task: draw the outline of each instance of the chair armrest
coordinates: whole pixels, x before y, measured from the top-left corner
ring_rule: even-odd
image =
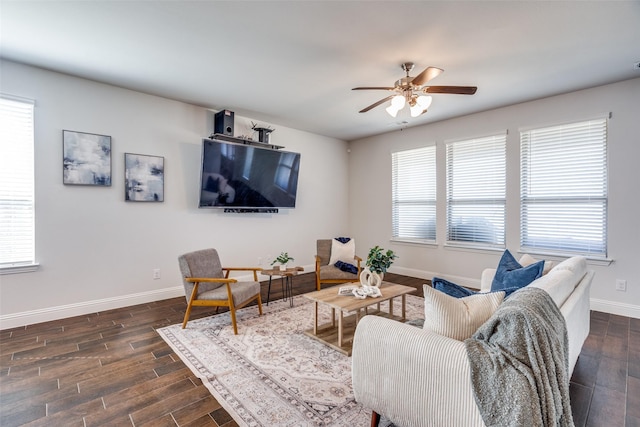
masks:
[[[315,255],[315,268],[316,272],[319,271],[321,262],[321,257],[319,255]]]
[[[362,260],[359,256],[355,255],[354,258],[354,259],[357,263],[357,268],[358,272],[357,274],[359,277],[361,270],[361,264]]]
[[[254,281],[258,282],[257,272],[262,271],[263,269],[259,267],[222,267],[223,272],[225,272],[225,278],[228,278],[231,271],[253,271]]]
[[[184,279],[185,281],[193,283],[233,283],[237,282],[237,280],[233,278],[193,278],[189,277]]]
[[[263,269],[259,267],[223,267],[222,270],[233,271],[262,271]]]
[[[355,399],[361,404],[392,420],[396,425],[413,426],[424,425],[425,420],[429,420],[429,425],[464,426],[484,426],[475,402],[470,377],[470,369],[464,343],[409,325],[381,317],[368,315],[359,322],[355,333],[352,357],[352,376]]]

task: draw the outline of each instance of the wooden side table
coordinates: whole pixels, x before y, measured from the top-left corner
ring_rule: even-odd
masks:
[[[293,305],[292,290],[293,280],[293,276],[297,275],[299,271],[304,271],[304,267],[292,267],[285,270],[281,270],[278,268],[262,270],[260,274],[269,276],[269,280],[267,301],[267,305],[269,304],[272,279],[273,276],[279,276],[281,279],[281,283],[283,294],[283,300],[285,301],[289,300],[291,308]]]

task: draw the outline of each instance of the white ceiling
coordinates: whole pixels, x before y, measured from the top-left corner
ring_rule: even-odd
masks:
[[[640,1],[202,1],[0,1],[0,54],[3,58],[219,110],[227,108],[266,125],[277,124],[347,140],[394,130],[401,126],[412,126],[640,76],[633,64],[640,61]],[[383,91],[350,91],[355,86],[390,86],[404,74],[399,65],[407,60],[417,63],[413,75],[432,65],[446,70],[429,84],[479,86],[474,96],[436,94],[428,113],[413,119],[406,108],[394,120],[385,111],[386,104],[361,115],[358,111],[389,94]]]

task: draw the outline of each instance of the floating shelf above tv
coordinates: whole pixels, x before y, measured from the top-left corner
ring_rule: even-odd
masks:
[[[276,150],[286,148],[282,146],[260,142],[248,139],[233,137],[227,135],[214,133],[209,136],[209,140],[210,139],[242,144],[249,145],[253,145]]]

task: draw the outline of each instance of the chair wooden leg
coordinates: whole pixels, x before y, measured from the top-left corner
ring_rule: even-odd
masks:
[[[259,310],[259,315],[261,315],[263,314],[262,305],[261,296],[259,293],[257,296],[257,302]]]
[[[185,329],[190,316],[192,305],[189,303],[186,309],[184,318],[182,326],[182,329]]]
[[[187,307],[185,313],[185,315],[182,326],[182,329],[185,329],[190,316],[191,311],[193,302],[196,298],[198,290],[199,284],[198,282],[195,282],[192,291],[191,295],[187,303]]]
[[[372,412],[371,423],[371,427],[378,427],[379,422],[380,420],[380,416],[377,412],[373,411]]]
[[[236,320],[236,316],[235,307],[230,307],[230,311],[233,329],[234,330],[234,334],[237,335],[238,333]]]
[[[321,286],[320,281],[319,274],[320,273],[316,272],[316,285],[317,291],[319,291],[321,290]]]

